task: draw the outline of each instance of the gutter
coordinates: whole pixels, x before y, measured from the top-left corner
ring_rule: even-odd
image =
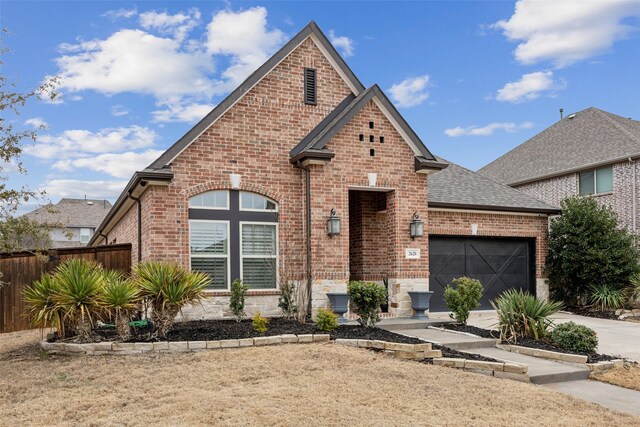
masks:
[[[537,208],[517,207],[482,205],[474,205],[458,203],[440,202],[434,202],[428,201],[428,208],[444,208],[455,209],[474,210],[493,211],[519,213],[535,213],[549,215],[557,215],[561,213],[560,208]]]

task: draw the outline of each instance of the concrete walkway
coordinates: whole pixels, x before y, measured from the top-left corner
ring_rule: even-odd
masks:
[[[620,387],[597,381],[584,380],[580,381],[563,382],[543,385],[545,388],[571,395],[577,398],[599,404],[607,408],[635,415],[640,416],[640,392]]]
[[[584,325],[595,330],[598,335],[599,342],[598,349],[599,353],[618,356],[638,362],[640,362],[640,323],[626,322],[582,316],[561,312],[550,317],[557,323],[562,323],[570,321]],[[468,323],[470,325],[487,329],[495,329],[498,321],[494,310],[489,311],[475,311],[471,313]],[[449,319],[448,313],[434,313],[429,316],[433,321]]]

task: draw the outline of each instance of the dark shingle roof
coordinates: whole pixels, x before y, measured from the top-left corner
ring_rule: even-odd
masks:
[[[52,224],[59,223],[66,227],[75,227],[94,228],[98,227],[111,208],[111,204],[108,200],[76,199],[64,198],[54,205],[50,205],[51,210],[44,206],[24,215],[29,218],[39,222]]]
[[[511,185],[533,181],[619,161],[626,158],[640,156],[640,121],[624,118],[592,107],[566,117],[479,170],[478,172],[496,181]]]
[[[428,182],[429,188],[429,207],[467,208],[521,212],[556,213],[560,210],[518,190],[497,182],[463,167],[438,157],[439,162],[449,162],[449,167],[441,171],[429,176]]]

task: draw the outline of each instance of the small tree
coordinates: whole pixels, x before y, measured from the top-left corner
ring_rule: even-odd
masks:
[[[478,307],[483,291],[483,286],[478,280],[465,277],[453,279],[453,283],[458,287],[455,289],[448,285],[444,292],[444,299],[447,306],[452,312],[449,316],[462,324],[466,324],[470,311]]]
[[[552,298],[562,301],[568,306],[586,305],[591,286],[610,285],[620,288],[627,284],[631,275],[638,270],[638,253],[634,243],[634,237],[626,229],[619,227],[617,215],[609,208],[598,204],[592,197],[570,197],[561,201],[562,215],[551,222],[549,237],[549,252],[547,258],[547,270]]]
[[[237,322],[240,322],[245,315],[244,311],[246,295],[248,290],[248,286],[238,279],[233,281],[231,286],[230,309],[236,318]]]
[[[361,325],[366,327],[373,326],[380,320],[379,315],[380,305],[386,300],[387,296],[385,288],[381,285],[371,282],[353,281],[348,283],[348,292],[352,311],[359,316],[358,321]]]

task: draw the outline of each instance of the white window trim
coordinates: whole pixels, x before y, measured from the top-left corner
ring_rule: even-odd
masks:
[[[589,170],[585,170],[577,173],[578,187],[578,196],[593,196],[611,194],[613,193],[613,164],[608,166],[604,166]],[[611,168],[612,173],[611,174],[611,190],[607,191],[599,192],[597,190],[597,171],[600,169],[604,169],[607,168]],[[588,173],[593,171],[593,177],[594,191],[591,193],[582,193],[580,186],[580,175],[584,173]]]
[[[206,288],[204,292],[226,291],[230,290],[231,284],[231,267],[230,263],[231,243],[232,245],[231,238],[230,221],[226,220],[210,220],[190,219],[189,222],[189,269],[191,272],[191,262],[192,258],[191,243],[191,223],[195,223],[199,222],[206,223],[219,223],[226,224],[227,228],[227,236],[228,242],[226,255],[216,254],[197,254],[194,258],[226,258],[227,262],[226,261],[227,287],[225,288]]]
[[[272,258],[276,260],[275,284],[275,288],[250,288],[250,292],[267,292],[275,290],[279,290],[279,227],[277,222],[267,222],[245,221],[239,221],[239,235],[240,255],[240,277],[244,284],[243,263],[243,259],[246,258],[260,259],[267,258]],[[245,224],[248,225],[266,225],[275,226],[276,245],[275,254],[270,256],[266,255],[244,255],[242,245],[242,229]]]
[[[191,209],[218,210],[223,210],[225,211],[230,210],[230,195],[228,190],[211,190],[196,194],[190,197],[188,201],[188,208]],[[211,192],[224,192],[226,195],[226,207],[221,207],[201,206],[191,206],[191,198],[202,195]]]
[[[253,192],[247,191],[240,191],[239,198],[239,210],[241,211],[254,212],[267,212],[271,213],[275,212],[277,213],[279,209],[278,203],[274,200],[261,194]],[[247,208],[243,208],[242,203],[242,193],[245,193],[257,195],[266,199],[274,203],[275,207],[275,209],[259,209]]]

